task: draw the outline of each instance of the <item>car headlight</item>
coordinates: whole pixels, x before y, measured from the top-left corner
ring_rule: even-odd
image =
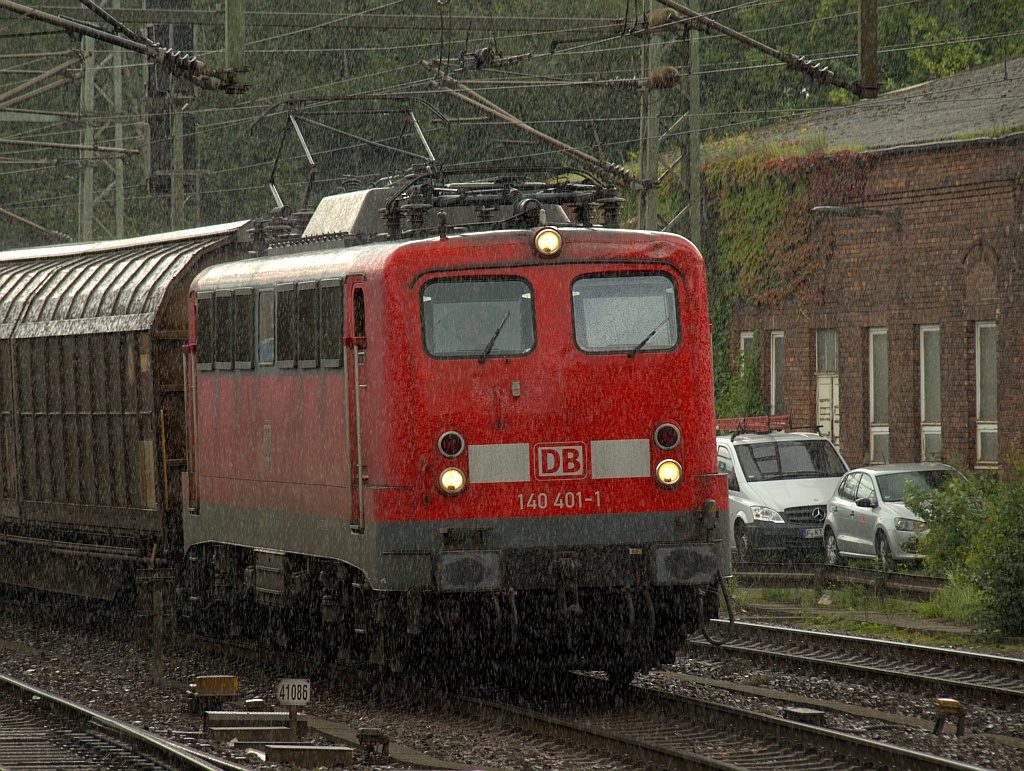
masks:
[[[923,521],[909,518],[897,517],[895,520],[895,526],[898,531],[913,531],[922,529],[924,524]]]
[[[759,506],[751,506],[751,513],[755,521],[779,523],[784,524],[785,520],[780,513],[771,508]]]

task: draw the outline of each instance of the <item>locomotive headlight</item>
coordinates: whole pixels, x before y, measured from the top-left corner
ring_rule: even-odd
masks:
[[[438,448],[442,455],[447,458],[454,458],[461,454],[465,447],[465,442],[462,436],[456,431],[447,431],[438,439]]]
[[[657,465],[655,474],[658,482],[665,487],[673,487],[680,481],[681,475],[681,465],[676,461],[671,459],[667,459],[662,461]]]
[[[559,232],[553,228],[542,228],[535,233],[534,240],[534,246],[541,256],[546,257],[556,257],[562,248],[562,238]]]
[[[678,446],[681,439],[679,429],[671,423],[663,423],[655,431],[653,436],[655,444],[662,450],[671,450]]]
[[[442,491],[450,495],[457,495],[464,489],[466,481],[464,473],[458,468],[451,467],[444,470],[441,474],[439,480]]]

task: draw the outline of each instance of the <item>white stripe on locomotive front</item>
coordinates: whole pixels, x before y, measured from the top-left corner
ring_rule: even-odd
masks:
[[[530,445],[525,443],[508,443],[504,444],[492,444],[468,445],[469,478],[470,484],[531,482],[530,455]],[[596,440],[590,442],[590,479],[602,479],[645,478],[651,475],[650,454],[650,444],[648,439],[626,439],[622,440]]]

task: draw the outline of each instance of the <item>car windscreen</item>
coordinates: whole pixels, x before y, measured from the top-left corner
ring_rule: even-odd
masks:
[[[679,344],[678,302],[675,283],[665,274],[645,274],[641,275],[606,275],[581,277],[572,283],[572,301],[574,336],[579,349],[587,353],[635,353],[672,350]]]
[[[841,477],[847,470],[832,444],[825,440],[805,440],[761,442],[734,446],[747,482],[757,482],[784,479]]]
[[[424,347],[429,354],[437,358],[469,358],[521,356],[530,352],[535,346],[535,332],[533,294],[530,286],[523,280],[515,278],[441,280],[425,283],[421,293],[421,317]]]
[[[953,478],[953,474],[945,470],[926,470],[922,471],[898,472],[876,475],[877,483],[883,501],[888,502],[902,501],[904,497],[904,491],[907,485],[911,484],[924,491],[941,488]]]

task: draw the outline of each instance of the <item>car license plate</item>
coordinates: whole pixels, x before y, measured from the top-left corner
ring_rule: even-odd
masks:
[[[823,528],[807,528],[803,530],[803,536],[805,539],[810,538],[821,538],[823,535]]]

